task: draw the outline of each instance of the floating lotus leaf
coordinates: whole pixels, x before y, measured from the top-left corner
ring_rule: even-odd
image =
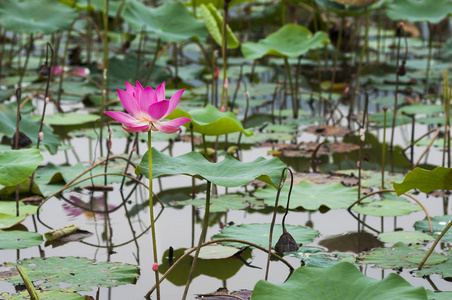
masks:
[[[260,157],[253,161],[244,163],[228,156],[222,161],[218,163],[211,163],[200,154],[196,152],[192,152],[176,157],[171,157],[153,148],[152,155],[153,179],[165,175],[170,175],[183,174],[203,179],[208,180],[214,184],[227,187],[235,187],[248,184],[251,180],[256,179],[263,181],[271,185],[276,186],[279,182],[281,173],[285,166],[278,158],[267,160],[264,158]],[[149,177],[148,156],[146,152],[135,172]]]
[[[7,263],[7,266],[22,266],[31,281],[40,288],[46,290],[58,290],[62,288],[58,285],[63,282],[68,285],[64,291],[90,291],[92,287],[113,287],[130,283],[135,284],[139,273],[138,267],[120,263],[100,262],[95,264],[92,260],[84,258],[68,257],[64,258],[60,257],[50,257],[45,259],[37,258],[19,260],[18,263]],[[18,275],[5,279],[14,284],[21,284],[23,279]]]
[[[85,300],[87,299],[85,295],[83,295],[83,296],[73,292],[55,291],[45,291],[39,290],[37,291],[41,300],[53,300],[57,299],[72,300]],[[4,299],[9,300],[17,300],[30,299],[30,296],[27,290],[23,291],[18,294],[14,294],[2,293],[1,295]]]
[[[374,264],[382,268],[403,268],[412,269],[417,267],[427,253],[427,251],[410,247],[400,241],[390,248],[379,248],[371,251],[358,257],[359,261],[364,264]],[[441,263],[449,259],[445,256],[437,253],[432,253],[425,264],[429,266]]]
[[[228,238],[239,239],[254,243],[263,247],[268,247],[269,243],[269,236],[270,224],[243,224],[241,225],[234,225],[224,228],[221,233],[213,236],[212,240],[223,238]],[[310,243],[312,242],[314,238],[318,236],[319,232],[310,228],[307,228],[302,226],[286,225],[286,229],[293,237],[298,244],[298,245]],[[273,234],[272,247],[274,247],[278,241],[278,237],[282,235],[282,226],[278,224],[275,224]],[[244,244],[232,242],[225,242],[221,244],[242,248]]]
[[[78,15],[77,11],[57,1],[49,0],[44,0],[36,1],[32,0],[20,1],[9,0],[0,2],[0,23],[7,31],[11,31],[17,33],[22,33],[29,34],[34,33],[49,34],[61,30],[68,29],[73,21]]]
[[[419,114],[426,115],[440,113],[444,111],[444,107],[440,105],[430,104],[419,103],[415,103],[410,105],[404,106],[398,109],[398,112],[402,113],[411,114],[415,114],[415,115]]]
[[[43,235],[33,232],[15,230],[13,231],[8,231],[0,230],[0,249],[21,249],[35,246],[40,245],[43,241]],[[1,213],[0,216],[1,219]]]
[[[386,7],[386,14],[390,19],[395,20],[406,20],[410,22],[423,22],[438,23],[452,13],[452,3],[447,0],[435,0],[435,5],[432,5],[432,2],[428,0],[398,0],[390,3]]]
[[[341,262],[326,268],[317,268],[299,267],[284,284],[275,284],[261,280],[255,285],[251,299],[268,300],[280,299],[291,300],[309,300],[313,299],[324,300],[328,299],[355,300],[408,299],[427,299],[426,292],[423,287],[413,287],[407,281],[397,274],[392,273],[380,281],[363,275],[354,265],[347,262]]]
[[[217,259],[201,259],[197,260],[196,267],[193,275],[193,279],[201,275],[203,275],[222,280],[226,280],[234,276],[244,265],[242,261],[235,258]],[[166,279],[176,286],[183,286],[186,284],[191,265],[193,261],[192,257],[188,256],[178,263],[173,272],[169,273]],[[159,273],[163,274],[168,270],[171,265],[168,260],[169,252],[167,249],[162,255],[162,261],[159,267]],[[184,247],[180,249],[175,249],[173,255],[173,262],[183,255],[186,250]],[[246,250],[241,255],[244,260],[247,260],[251,258],[251,250]]]
[[[242,44],[242,52],[245,58],[253,60],[261,58],[267,55],[271,55],[280,57],[295,58],[306,53],[310,50],[322,47],[324,44],[329,43],[329,38],[325,32],[319,31],[314,34],[308,29],[299,25],[287,24],[275,32],[269,35],[264,39],[256,43],[252,42],[247,42]]]
[[[431,218],[432,225],[433,229],[433,238],[437,238],[445,228],[452,220],[452,215],[447,215],[443,216],[436,216]],[[430,229],[429,224],[427,219],[425,218],[424,220],[415,222],[414,227],[418,230],[428,233],[430,233]],[[441,239],[443,241],[448,242],[452,242],[452,230],[449,229]]]
[[[284,254],[286,255],[293,256],[300,259],[309,267],[328,267],[332,265],[336,264],[342,261],[346,261],[351,263],[355,263],[356,259],[355,255],[343,253],[318,253],[321,252],[325,252],[325,250],[321,248],[315,247],[302,247],[296,252],[288,252]]]
[[[38,149],[32,148],[33,149],[12,150],[8,150],[0,151],[0,185],[6,186],[10,186],[18,184],[23,181],[27,179],[36,169],[43,158]]]
[[[211,3],[206,5],[202,4],[200,6],[202,18],[204,19],[207,29],[212,37],[218,45],[222,46],[222,34],[223,18],[213,4]],[[234,49],[239,46],[239,42],[229,26],[228,24],[226,28],[227,44],[227,49]]]
[[[177,108],[166,118],[173,119],[183,117],[189,117],[192,121],[183,125],[188,129],[190,129],[190,124],[193,124],[193,131],[199,133],[206,135],[212,135],[214,136],[228,134],[236,132],[241,132],[246,136],[252,136],[253,132],[252,128],[244,129],[242,124],[233,112],[222,112],[212,105],[207,105],[206,107],[194,109],[187,112],[181,110]]]
[[[444,278],[449,280],[452,279],[452,253],[450,250],[447,255],[447,260],[444,262],[440,264],[430,265],[428,267],[424,266],[421,270],[415,270],[412,272],[418,276],[423,276],[435,274],[439,274],[440,275]]]
[[[45,121],[46,124],[51,125],[57,126],[57,125],[61,126],[78,125],[87,123],[91,123],[96,121],[100,119],[99,115],[90,114],[72,113],[65,113],[63,114],[54,114],[46,116]]]
[[[240,210],[245,209],[250,207],[254,209],[263,208],[264,205],[262,201],[260,201],[253,197],[245,197],[241,195],[233,194],[229,194],[225,195],[221,195],[217,197],[210,197],[210,212],[226,212],[229,210]],[[192,205],[198,207],[205,205],[205,199],[197,199],[190,201],[172,201],[171,204],[174,205]]]
[[[357,195],[358,189],[346,187],[340,183],[336,183],[324,185],[315,185],[305,181],[303,181],[293,187],[289,207],[289,209],[296,209],[298,208],[315,211],[321,208],[332,209],[348,208],[351,204],[357,200]],[[275,188],[267,187],[269,188],[257,190],[254,194],[256,197],[263,198],[266,205],[270,206],[274,206],[277,192]],[[287,207],[287,197],[289,190],[289,185],[285,185],[281,191],[278,205],[281,207]]]
[[[16,125],[17,115],[16,111],[9,109],[0,109],[0,133],[12,138],[15,133],[16,129]],[[38,137],[40,125],[40,120],[32,120],[29,115],[22,115],[21,118],[19,127],[21,132],[25,134],[31,139],[33,143],[32,145],[36,145]],[[44,138],[40,144],[45,146],[49,150],[51,154],[56,154],[60,140],[58,136],[52,133],[52,130],[48,127],[44,125],[43,130]]]
[[[382,241],[388,243],[393,243],[402,242],[406,244],[417,243],[421,242],[422,241],[428,241],[433,240],[435,239],[431,236],[425,233],[417,231],[394,231],[396,232],[391,232],[379,233],[378,238]]]
[[[440,125],[444,126],[445,124],[445,117],[443,116],[430,116],[428,117],[421,117],[416,119],[416,122],[421,124],[430,125],[436,125],[440,126]],[[450,118],[450,122],[452,123],[452,118]]]
[[[440,189],[445,190],[452,190],[452,168],[438,167],[431,171],[429,171],[418,167],[407,173],[407,174],[403,182],[399,183],[394,182],[393,185],[396,192],[398,196],[412,189],[419,189],[421,192],[428,193],[434,190]]]
[[[210,245],[203,247],[200,249],[199,256],[197,256],[201,259],[222,259],[229,258],[233,256],[239,252],[239,251],[241,251],[234,247],[219,245]],[[194,252],[190,255],[194,256]]]
[[[448,300],[452,299],[452,291],[441,291],[443,292],[437,291],[427,290],[428,299],[431,300]]]
[[[377,127],[382,128],[384,127],[384,113],[382,112],[378,112],[380,113],[375,113],[369,116],[370,117],[370,121],[373,122],[377,123]],[[409,124],[412,122],[410,117],[401,114],[397,114],[396,117],[396,126],[405,125],[405,124]],[[391,128],[392,124],[392,116],[393,112],[392,111],[388,111],[386,121],[386,128]]]
[[[19,216],[16,216],[16,203],[12,201],[0,201],[0,228],[2,229],[9,228],[20,223],[25,220],[27,216],[32,214],[36,214],[37,210],[37,206],[30,205],[26,205],[20,202],[19,205]]]
[[[144,29],[155,34],[161,39],[166,42],[174,42],[179,43],[194,38],[201,40],[205,40],[208,34],[204,22],[196,19],[186,8],[182,2],[168,2],[156,8],[149,7],[137,1],[132,1],[124,4],[123,18],[127,21],[134,27],[136,31],[140,31]]]
[[[422,209],[420,205],[411,203],[412,202],[401,200],[380,200],[353,206],[352,210],[360,214],[375,216],[387,217],[392,216],[398,216],[407,215],[413,212],[421,211]]]

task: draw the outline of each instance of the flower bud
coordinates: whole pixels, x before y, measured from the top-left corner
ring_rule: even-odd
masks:
[[[44,134],[41,130],[41,132],[39,132],[39,137],[38,137],[41,142],[44,138]]]
[[[155,272],[159,271],[158,270],[158,264],[156,263],[155,262],[152,266],[152,270]]]
[[[45,98],[45,102],[47,105],[50,101],[50,98],[48,97]]]
[[[229,79],[225,78],[224,85],[224,89],[228,89],[228,80]]]

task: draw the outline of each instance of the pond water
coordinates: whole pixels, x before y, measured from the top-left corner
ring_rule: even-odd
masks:
[[[220,100],[224,85],[218,27],[215,35],[211,25],[221,19],[213,6],[203,7],[195,20],[190,9],[176,1],[152,1],[158,8],[142,5],[141,1],[127,1],[122,8],[118,1],[110,1],[110,25],[101,39],[103,1],[80,1],[72,6],[42,0],[41,8],[31,0],[20,2],[28,9],[21,11],[12,0],[0,3],[0,118],[0,156],[7,150],[16,128],[16,87],[21,84],[23,96],[31,99],[22,109],[20,130],[37,133],[38,120],[43,109],[46,72],[62,72],[53,78],[45,119],[50,128],[43,141],[49,147],[50,130],[61,136],[60,150],[53,154],[41,146],[43,159],[36,174],[62,185],[107,154],[105,133],[99,149],[98,135],[102,85],[107,73],[103,67],[109,65],[109,110],[122,111],[124,107],[117,100],[116,89],[125,89],[124,82],[144,82],[148,71],[153,70],[149,83],[154,88],[163,81],[167,82],[166,98],[182,88],[186,89],[175,113],[178,118],[189,112],[198,132],[221,118],[230,123],[213,128],[207,145],[218,150],[218,162],[225,159],[224,131],[228,131],[228,146],[233,146],[236,133],[252,127],[256,140],[241,135],[241,149],[230,151],[243,162],[251,162],[260,157],[270,160],[274,155],[294,171],[296,184],[303,179],[314,184],[343,182],[352,193],[341,208],[329,210],[328,206],[344,200],[340,192],[321,191],[317,194],[307,187],[294,193],[291,204],[313,196],[310,205],[326,194],[330,204],[306,212],[304,204],[289,210],[285,224],[318,230],[319,235],[297,252],[283,256],[295,269],[305,264],[325,267],[327,259],[316,261],[310,251],[320,251],[336,262],[340,260],[358,263],[374,249],[388,251],[396,247],[377,238],[377,231],[414,231],[414,223],[425,219],[424,211],[385,217],[365,216],[365,228],[345,208],[357,198],[357,186],[359,146],[363,146],[362,170],[376,172],[362,187],[361,195],[379,189],[383,141],[383,106],[388,105],[388,121],[393,117],[394,95],[398,94],[398,112],[394,138],[394,160],[390,159],[391,122],[387,121],[385,171],[395,170],[394,179],[385,183],[386,188],[392,188],[392,181],[402,181],[414,162],[423,155],[426,145],[415,146],[412,161],[408,150],[403,154],[401,150],[412,142],[411,116],[416,120],[414,139],[435,128],[443,138],[445,115],[443,85],[444,70],[450,69],[450,42],[443,41],[450,33],[450,25],[427,26],[425,20],[412,20],[414,13],[394,17],[394,9],[401,15],[415,5],[404,8],[396,0],[385,6],[382,0],[366,8],[351,8],[330,0],[294,1],[259,1],[231,6],[230,24],[242,47],[228,51],[228,101],[238,95],[234,107],[221,107]],[[0,279],[10,268],[1,264],[29,258],[83,257],[97,262],[117,262],[140,267],[137,283],[99,289],[98,299],[142,299],[154,284],[153,257],[147,189],[128,181],[122,190],[118,182],[111,183],[112,191],[103,192],[77,188],[48,199],[39,214],[27,217],[23,223],[8,229],[45,233],[51,228],[59,228],[72,224],[92,234],[80,241],[65,243],[53,242],[18,250],[0,250]],[[197,245],[202,228],[204,207],[176,204],[192,198],[192,176],[174,175],[153,179],[153,192],[163,201],[164,209],[155,201],[157,248],[160,276],[186,249]],[[243,253],[227,259],[199,259],[187,299],[225,287],[230,291],[254,289],[257,282],[264,279],[267,253],[256,249],[243,249]],[[235,225],[271,223],[274,198],[253,200],[249,207],[210,214],[206,240]],[[370,263],[356,265],[363,274],[379,280],[393,273],[399,274],[414,286],[440,291],[452,291],[451,283],[435,273],[427,277],[414,276],[412,269],[392,268],[382,269]],[[189,128],[183,127],[181,136],[153,133],[153,148],[175,157],[192,152]],[[161,300],[181,299],[192,258],[188,258],[161,283]],[[417,197],[431,216],[451,215],[448,199],[419,193]],[[132,148],[129,137],[116,123],[112,128],[111,155],[126,155]],[[428,170],[443,165],[443,151],[440,145],[429,149],[419,165]],[[256,195],[263,190],[254,182],[245,186],[229,188],[213,187],[213,195],[239,194]],[[290,274],[287,266],[279,261],[271,261],[268,282],[284,283]],[[59,61],[52,70],[43,64],[47,41],[58,47]],[[25,288],[0,280],[0,299]],[[205,180],[195,179],[196,199],[205,197],[207,185]],[[441,242],[435,249],[451,262],[450,243]],[[436,24],[452,5],[438,0],[447,8],[430,16],[429,23]],[[300,99],[300,116],[293,118],[293,95],[296,90]],[[34,37],[34,24],[59,23]],[[35,22],[35,17],[55,8],[52,15],[64,17]],[[142,155],[147,148],[146,133],[141,133],[137,152]],[[67,202],[98,210],[112,209],[109,214],[87,212]],[[126,164],[118,159],[108,164],[113,170],[122,172]],[[86,278],[98,278],[104,272],[86,267]],[[433,241],[419,240],[411,248],[429,249]],[[57,107],[60,74],[64,80],[60,111]],[[410,36],[407,40],[393,24],[403,19],[411,22],[399,23]],[[360,133],[364,113],[371,115],[363,137]],[[201,136],[196,134],[196,151],[206,152]],[[10,10],[9,15],[26,19],[20,26],[3,13]],[[367,13],[370,17],[369,40],[364,37]],[[0,200],[14,200],[14,194],[2,192]],[[280,225],[285,211],[279,208],[275,224]],[[76,16],[81,16],[69,37],[68,29]],[[47,194],[56,187],[40,181]],[[44,284],[47,274],[34,281],[35,287]],[[434,37],[432,59],[427,40]],[[33,37],[34,46],[28,51],[26,40]],[[69,287],[68,281],[57,282],[62,290]],[[95,289],[79,294],[97,297]],[[370,101],[368,110],[364,112],[366,92]],[[133,155],[132,162],[139,164],[142,156]],[[338,44],[338,32],[343,32],[343,45]],[[271,172],[270,168],[258,170],[262,176]],[[257,228],[243,240],[260,234]],[[216,105],[208,112],[204,105],[209,103]],[[64,165],[71,168],[55,176]],[[234,38],[229,36],[228,43],[234,44]],[[61,36],[54,28],[63,28]],[[341,178],[335,171],[347,173]],[[83,8],[90,3],[93,11]],[[28,19],[30,10],[36,15]],[[217,148],[215,135],[220,136]],[[284,189],[280,201],[285,201]],[[405,41],[409,46],[405,55]],[[397,51],[398,41],[403,46]]]

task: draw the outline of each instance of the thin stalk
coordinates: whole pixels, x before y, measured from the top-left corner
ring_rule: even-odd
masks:
[[[399,72],[398,72],[400,57],[400,51],[401,37],[399,36],[397,48],[396,65],[396,84],[394,104],[391,131],[391,137],[389,151],[390,151],[391,167],[391,172],[394,172],[394,157],[393,153],[394,141],[394,133],[395,129],[396,117],[398,101],[399,78]],[[402,24],[400,29],[404,31],[403,25]]]
[[[227,111],[228,105],[228,87],[227,80],[228,82],[227,75],[227,30],[228,14],[229,4],[230,0],[224,0],[223,14],[222,33],[222,48],[223,70],[223,86],[220,104],[220,108],[224,106]]]
[[[276,219],[277,210],[278,206],[279,198],[282,187],[284,183],[285,173],[285,171],[290,169],[287,167],[283,169],[281,176],[280,182],[279,184],[275,202],[273,215],[272,220],[270,225],[269,240],[268,254],[266,268],[265,279],[267,282],[269,269],[272,244],[272,238],[274,226]]]
[[[204,217],[202,229],[197,248],[195,252],[190,271],[185,288],[182,299],[185,300],[187,296],[189,287],[193,278],[194,272],[199,254],[200,250],[205,239],[209,222],[210,202],[211,182],[207,180],[206,200]]]
[[[100,137],[99,135],[100,143],[99,142],[100,150],[100,155],[103,156],[103,149],[102,145],[103,135],[103,125],[105,118],[104,119],[105,103],[109,103],[108,96],[108,92],[109,88],[108,77],[109,64],[108,51],[109,53],[108,44],[108,18],[109,4],[109,0],[102,0],[102,11],[104,31],[103,36],[103,73],[102,77],[101,104],[100,114],[101,118],[100,123]]]
[[[50,99],[48,98],[49,90],[51,75],[51,70],[48,75],[45,92],[43,109],[41,118],[40,127],[38,133],[37,145],[36,147],[38,150],[40,145],[41,139],[41,133],[43,129],[44,120],[46,111],[46,107]],[[49,54],[49,48],[51,53],[50,58],[50,64],[49,69],[50,71],[52,67],[54,62],[54,52],[52,47],[49,42],[48,44],[47,42],[46,53],[46,58],[45,65],[48,66]],[[33,172],[30,178],[29,194],[31,194],[32,190],[35,173],[36,172]]]
[[[152,74],[153,69],[155,65],[155,63],[158,57],[160,44],[161,43],[160,38],[158,38],[156,48],[155,50],[153,59],[149,68],[149,70],[147,74],[146,78],[144,82],[144,86],[148,86],[151,74]]]
[[[441,239],[451,227],[452,226],[452,222],[449,222],[449,223],[443,230],[439,236],[438,236],[433,244],[421,262],[418,267],[419,270],[422,269],[423,265],[424,265],[428,258],[434,250],[434,249]]]
[[[19,125],[21,116],[20,115],[20,109],[21,93],[21,89],[19,84],[19,88],[16,91],[17,107],[16,124],[16,128],[14,145],[13,149],[18,150],[19,148],[19,138],[20,134]],[[15,189],[16,209],[16,217],[20,216],[19,215],[19,201],[20,197],[19,190],[19,184],[16,184]]]
[[[328,99],[332,100],[332,94],[334,83],[335,83],[336,73],[337,62],[340,50],[340,48],[342,41],[343,29],[345,25],[345,18],[343,17],[341,17],[341,21],[338,35],[334,60],[332,74],[330,88],[329,95]]]
[[[178,47],[177,43],[174,43],[173,46],[173,54],[174,66],[175,70],[174,81],[175,89],[178,89],[179,82],[178,75]]]
[[[384,113],[383,132],[382,151],[381,170],[381,186],[384,190],[384,179],[385,175],[384,174],[385,168],[385,164],[386,144],[386,130],[387,112],[388,108],[387,105],[384,105],[383,109]]]
[[[149,171],[149,199],[150,215],[151,227],[151,231],[153,246],[154,264],[158,264],[157,248],[156,241],[155,225],[154,218],[153,204],[152,193],[152,159],[151,136],[151,130],[149,130],[148,133],[148,149]],[[159,273],[157,269],[156,271],[154,271],[156,283],[157,285],[157,299],[160,299],[160,292],[159,277]]]
[[[425,94],[428,94],[429,90],[428,91],[429,85],[430,70],[432,55],[432,44],[433,36],[432,25],[429,21],[428,23],[429,33],[428,55],[426,73],[426,77],[425,90]]]
[[[350,105],[348,119],[349,117],[349,125],[350,123],[350,119],[353,114],[353,112],[355,101],[356,93],[359,86],[359,81],[362,69],[363,60],[364,54],[368,45],[369,31],[369,13],[367,9],[366,10],[365,14],[366,18],[366,26],[364,44],[361,50],[360,56],[359,59],[358,69],[356,74],[355,83],[353,87],[353,89],[351,97],[351,101]]]
[[[21,84],[26,71],[30,55],[33,45],[33,34],[30,34],[29,42],[29,46],[27,49],[27,53],[25,62],[21,73],[20,76],[18,84],[18,87],[21,88]]]
[[[289,66],[288,59],[287,57],[284,57],[284,62],[287,74],[288,74],[288,78],[291,92],[292,105],[293,113],[293,117],[294,119],[298,118],[298,104],[295,97],[294,87],[293,85],[291,71]]]

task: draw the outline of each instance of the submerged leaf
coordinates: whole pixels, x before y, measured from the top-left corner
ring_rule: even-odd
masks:
[[[431,218],[432,225],[433,229],[433,238],[437,238],[445,228],[452,220],[452,215],[447,215],[443,216],[436,216]],[[423,219],[425,220],[415,222],[414,226],[416,230],[420,230],[427,233],[430,233],[430,229],[429,224],[427,218]],[[450,228],[444,235],[441,240],[447,242],[452,242],[452,231]]]

